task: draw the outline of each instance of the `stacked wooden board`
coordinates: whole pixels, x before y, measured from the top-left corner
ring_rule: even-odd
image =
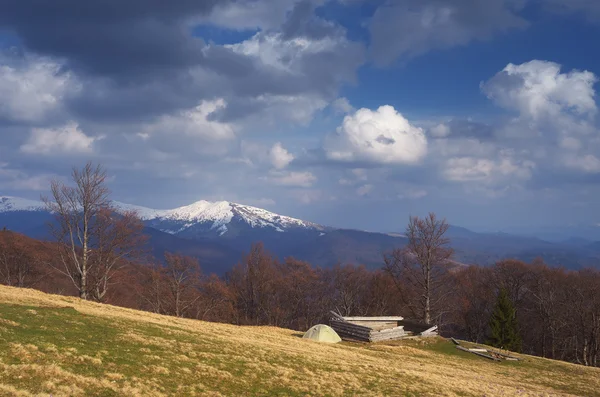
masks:
[[[343,317],[333,311],[330,321],[331,327],[339,334],[342,339],[348,339],[369,342],[375,342],[387,340],[399,339],[411,335],[405,331],[404,326],[400,324],[403,319],[402,317]]]

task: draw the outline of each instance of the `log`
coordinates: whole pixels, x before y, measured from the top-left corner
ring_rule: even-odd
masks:
[[[452,342],[456,345],[460,345],[460,342],[454,338],[452,337],[450,338]]]
[[[470,350],[461,346],[457,345],[456,348],[462,351],[463,351],[477,355],[485,358],[490,359],[494,361],[501,361],[500,359],[486,354],[474,351],[470,351]]]

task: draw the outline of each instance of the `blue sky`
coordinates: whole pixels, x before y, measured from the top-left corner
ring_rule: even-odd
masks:
[[[482,230],[506,230],[578,224],[599,225],[600,127],[596,94],[600,65],[596,42],[600,34],[600,2],[588,0],[226,0],[200,2],[147,0],[109,1],[89,0],[85,9],[75,0],[64,0],[42,3],[32,0],[8,0],[0,17],[0,194],[34,198],[47,192],[50,179],[67,179],[71,168],[91,160],[104,164],[110,175],[110,187],[116,200],[157,208],[172,208],[203,199],[236,201],[328,225],[385,231],[403,229],[409,215],[422,215],[432,210],[455,224]]]

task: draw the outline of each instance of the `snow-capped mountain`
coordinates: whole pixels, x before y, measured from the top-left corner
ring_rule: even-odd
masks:
[[[47,211],[43,202],[8,196],[0,196],[0,213],[6,212],[25,211]]]
[[[117,202],[112,202],[117,211],[135,211],[147,226],[175,235],[184,235],[188,237],[198,237],[202,234],[223,236],[229,234],[239,234],[241,228],[263,229],[265,231],[283,232],[296,230],[315,231],[323,232],[325,228],[317,224],[290,217],[277,214],[259,208],[225,201],[211,202],[202,200],[189,205],[173,209],[161,210]],[[47,212],[43,202],[8,196],[0,196],[0,213],[21,212]]]
[[[159,210],[116,202],[114,204],[117,209],[124,211],[128,210],[136,211],[138,215],[149,226],[171,234],[197,234],[198,232],[215,233],[222,237],[243,225],[247,227],[263,229],[279,232],[284,232],[297,229],[320,231],[325,230],[322,226],[294,218],[273,213],[266,210],[250,206],[224,201],[213,202],[205,201],[199,201],[190,205],[168,210]]]

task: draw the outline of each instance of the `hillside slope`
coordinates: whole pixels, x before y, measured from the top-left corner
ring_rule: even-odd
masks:
[[[254,395],[317,396],[359,395],[434,396],[517,396],[600,395],[600,370],[526,356],[524,362],[492,362],[456,350],[447,340],[407,341],[370,345],[344,342],[336,345],[327,345],[301,339],[299,332],[271,327],[242,327],[175,318],[82,301],[78,299],[1,286],[0,291],[0,396],[100,396],[123,395],[131,396]]]

